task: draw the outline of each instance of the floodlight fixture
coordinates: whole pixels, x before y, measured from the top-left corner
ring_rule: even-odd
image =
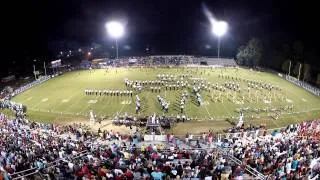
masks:
[[[115,21],[111,21],[111,22],[106,23],[105,27],[106,27],[108,34],[115,39],[116,45],[116,57],[118,60],[118,44],[117,39],[123,36],[124,32],[124,26],[119,22]]]
[[[212,30],[215,35],[219,37],[223,36],[227,31],[228,27],[228,24],[224,21],[214,21],[212,25]]]
[[[223,21],[218,21],[214,19],[210,22],[212,22],[212,31],[218,38],[218,53],[217,51],[218,60],[220,60],[220,40],[223,35],[226,34],[227,30],[228,30],[228,26],[227,22]]]
[[[110,21],[112,22],[108,22],[106,25],[106,28],[109,35],[114,38],[116,39],[122,36],[123,36],[124,32],[124,27],[120,22],[114,21]]]

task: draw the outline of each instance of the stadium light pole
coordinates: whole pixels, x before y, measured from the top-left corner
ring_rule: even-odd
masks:
[[[122,37],[124,33],[124,26],[119,22],[115,21],[111,21],[111,22],[106,23],[105,27],[106,27],[108,33],[111,37],[115,39],[116,47],[116,57],[118,60],[118,41],[117,43],[118,38]]]
[[[43,62],[44,64],[44,68],[45,76],[47,76],[46,65],[45,61]]]
[[[33,71],[35,79],[36,81],[37,79],[36,74],[36,70],[35,63],[33,63]],[[34,59],[33,62],[36,62],[38,60]]]
[[[218,57],[218,62],[220,59],[220,40],[222,36],[226,33],[228,28],[228,24],[224,21],[214,21],[212,24],[212,31],[218,38],[218,53],[217,51]]]

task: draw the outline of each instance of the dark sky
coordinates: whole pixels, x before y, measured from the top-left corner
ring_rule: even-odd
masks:
[[[15,63],[16,65],[25,64],[34,58],[51,60],[53,54],[65,49],[66,45],[74,47],[89,45],[94,42],[106,45],[112,44],[112,40],[107,35],[103,24],[109,20],[118,19],[126,23],[126,35],[118,42],[122,45],[130,45],[132,55],[141,54],[147,45],[157,54],[176,54],[183,53],[192,54],[215,55],[217,40],[211,33],[210,25],[203,12],[203,2],[217,18],[227,21],[230,27],[227,35],[223,37],[221,55],[225,56],[234,57],[238,46],[248,41],[253,36],[272,39],[276,41],[280,40],[302,40],[307,47],[316,48],[319,37],[319,33],[316,4],[304,1],[291,1],[257,0],[248,1],[240,0],[213,0],[209,1],[189,0],[176,1],[172,0],[75,0],[32,0],[28,1],[13,1],[3,6],[2,18],[3,42],[5,46],[3,56],[1,60],[3,70]],[[208,50],[203,47],[208,43],[213,48]]]

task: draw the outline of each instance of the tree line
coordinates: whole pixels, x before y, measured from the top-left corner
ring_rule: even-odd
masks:
[[[239,47],[236,57],[236,61],[239,65],[253,67],[266,67],[278,70],[295,77],[300,80],[318,84],[320,81],[320,74],[316,68],[311,66],[309,62],[312,62],[313,59],[318,57],[310,52],[311,55],[307,55],[305,50],[304,45],[301,41],[295,41],[291,43],[281,43],[275,45],[271,42],[262,40],[257,38],[251,38],[246,44]]]

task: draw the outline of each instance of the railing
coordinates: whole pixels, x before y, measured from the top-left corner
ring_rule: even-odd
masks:
[[[45,77],[41,77],[40,79],[33,81],[32,82],[22,86],[15,90],[13,94],[16,95],[21,93],[35,86],[36,85],[40,84],[50,79],[52,77],[50,76],[43,76]]]
[[[39,173],[40,168],[32,168],[30,169],[29,169],[17,172],[10,175],[11,176],[13,180],[20,179]],[[47,164],[46,163],[46,167],[40,170],[45,170],[56,166],[58,165],[57,163],[63,160],[65,160],[65,158],[61,158],[59,159],[54,161]],[[84,156],[90,154],[86,149],[85,151],[83,151],[79,152],[72,157],[71,160],[73,160]],[[34,171],[27,174],[23,174],[26,172],[29,172],[30,171]],[[14,177],[14,176],[18,176],[19,177]]]
[[[229,159],[235,163],[240,166],[244,165],[242,161],[233,156],[234,155],[229,154],[230,150],[230,148],[222,148],[216,145],[212,146],[214,147],[202,148],[193,148],[191,149],[198,150],[218,150],[216,151],[224,156],[225,156]],[[257,179],[263,180],[267,179],[266,178],[263,174],[259,172],[255,169],[247,165],[246,164],[244,170],[245,170]]]
[[[305,82],[303,82],[294,77],[287,75],[286,78],[286,80],[304,89],[317,96],[320,96],[320,89],[309,84]]]
[[[243,165],[244,165],[242,161],[236,158],[232,155],[229,154],[229,151],[228,151],[224,149],[219,148],[221,147],[216,146],[216,147],[219,152],[219,153],[223,154],[223,155],[228,157],[229,159],[235,163],[240,166]],[[259,172],[255,169],[247,165],[246,164],[244,169],[257,179],[265,180],[266,178],[263,174]]]

